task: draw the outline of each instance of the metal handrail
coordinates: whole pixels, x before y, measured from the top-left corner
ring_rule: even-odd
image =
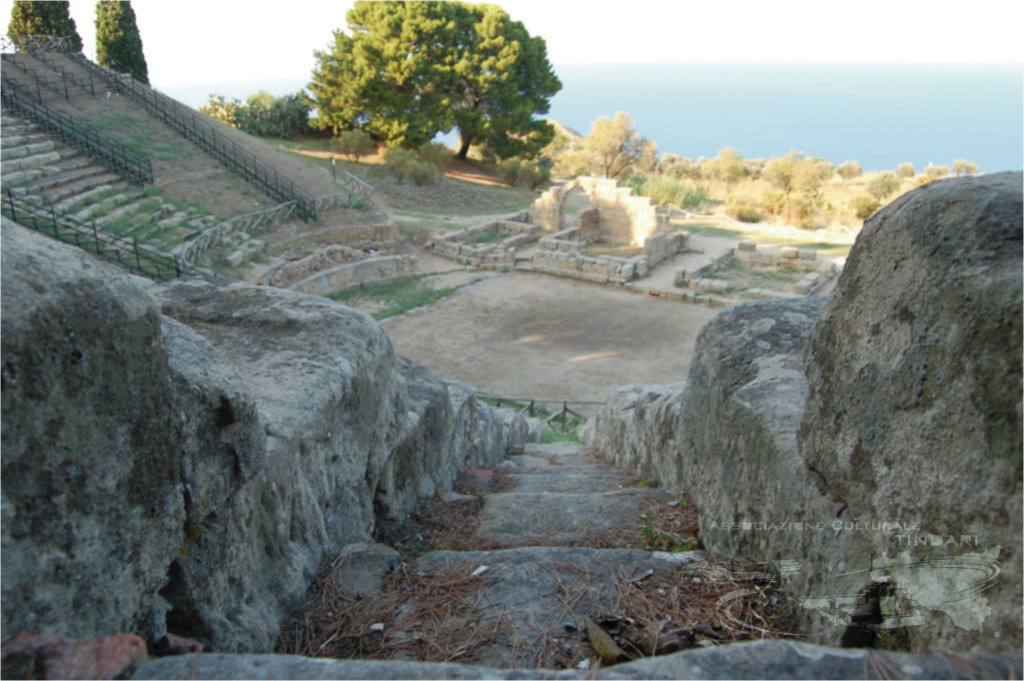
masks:
[[[0,92],[3,104],[69,146],[81,152],[134,184],[143,185],[154,181],[151,161],[136,154],[128,147],[104,136],[62,113],[52,110],[44,103],[36,100],[4,75]]]
[[[69,53],[74,51],[70,35],[61,36],[24,34],[22,35],[6,35],[0,36],[0,52],[7,54],[25,52],[31,53],[36,52],[54,52]]]
[[[117,263],[133,272],[159,281],[194,275],[203,275],[201,271],[167,255],[139,245],[137,240],[111,234],[100,229],[94,220],[89,224],[84,224],[69,216],[57,214],[52,204],[43,204],[17,195],[9,188],[4,191],[3,199],[0,203],[0,212],[19,224],[92,252]]]
[[[274,198],[284,202],[295,201],[300,217],[305,220],[316,219],[316,202],[313,196],[245,150],[206,123],[200,120],[200,116],[172,99],[161,94],[126,73],[119,73],[93,63],[78,53],[70,53],[67,57],[98,75],[120,94],[126,94],[142,104],[151,114],[160,119]]]

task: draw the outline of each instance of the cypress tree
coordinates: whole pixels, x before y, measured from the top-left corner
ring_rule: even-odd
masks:
[[[148,83],[148,71],[142,48],[142,43],[136,23],[135,14],[128,0],[100,0],[96,7],[96,48],[97,62],[106,67],[123,72],[130,73],[143,82]]]
[[[15,0],[8,29],[8,35],[13,36],[31,35],[38,36],[70,36],[72,50],[78,52],[82,50],[82,41],[77,31],[75,23],[70,14],[67,0],[40,2],[29,0]],[[14,38],[16,45],[18,40]]]

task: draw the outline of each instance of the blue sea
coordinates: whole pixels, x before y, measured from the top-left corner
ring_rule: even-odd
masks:
[[[551,100],[550,117],[585,135],[599,116],[612,116],[619,110],[630,114],[639,133],[656,142],[659,150],[691,158],[715,156],[722,147],[733,146],[746,158],[782,156],[792,148],[837,164],[853,159],[867,170],[893,169],[900,163],[911,161],[919,171],[929,163],[948,165],[960,157],[977,163],[982,172],[1024,169],[1024,69],[1021,64],[694,64],[554,66],[564,88]],[[194,106],[204,103],[211,91],[242,99],[261,87],[277,95],[296,91],[308,81],[308,76],[285,82],[220,84],[165,91]]]

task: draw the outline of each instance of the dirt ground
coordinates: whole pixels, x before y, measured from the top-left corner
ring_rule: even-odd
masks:
[[[493,277],[462,289],[424,310],[417,310],[382,323],[398,353],[422,363],[440,375],[513,398],[604,400],[612,388],[628,384],[659,384],[685,380],[697,333],[718,310],[654,299],[619,289],[545,275],[514,272]],[[574,407],[586,414],[594,413],[596,405]]]

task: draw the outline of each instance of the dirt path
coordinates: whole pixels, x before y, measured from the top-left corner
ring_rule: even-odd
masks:
[[[445,377],[463,381],[478,388],[513,397],[602,400],[616,386],[638,383],[662,383],[685,380],[698,331],[718,311],[699,306],[662,301],[614,288],[543,275],[512,272],[471,285],[425,309],[383,322],[399,354],[412,358]]]

